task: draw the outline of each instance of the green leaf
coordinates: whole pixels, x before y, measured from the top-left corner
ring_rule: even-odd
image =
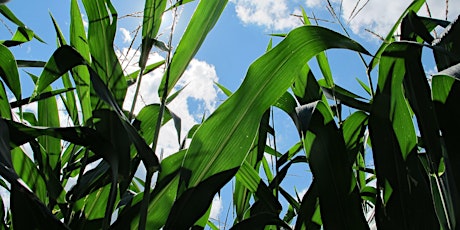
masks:
[[[291,87],[296,98],[300,105],[304,105],[323,99],[322,91],[318,83],[309,66],[305,65],[303,68],[301,73],[297,75],[293,84]]]
[[[146,65],[150,51],[152,47],[155,43],[159,28],[162,22],[162,18],[166,7],[167,0],[146,0],[145,2],[143,19],[142,34],[141,54],[140,56],[139,65],[141,69],[144,69]]]
[[[11,152],[13,166],[18,175],[43,203],[47,204],[48,202],[47,190],[44,178],[41,176],[43,176],[37,168],[33,161],[19,148],[14,148]]]
[[[368,94],[370,96],[372,95],[371,91],[369,87],[370,86],[368,86],[362,81],[358,78],[356,78],[356,79],[361,86]]]
[[[194,171],[190,180],[190,186],[196,185],[202,180],[216,172],[237,167],[241,164],[254,138],[258,124],[254,122],[259,120],[267,108],[278,100],[292,83],[294,77],[311,57],[320,51],[329,48],[347,48],[367,53],[363,48],[356,43],[330,30],[314,26],[305,26],[292,31],[288,37],[272,50],[252,64],[244,81],[239,89],[226,101],[216,111],[198,130],[193,139],[183,166]],[[230,154],[234,146],[238,146],[240,154]],[[217,128],[228,131],[224,133],[217,133],[213,131]],[[247,98],[243,103],[239,98]],[[239,108],[236,111],[228,108]],[[279,66],[282,62],[284,66]],[[258,77],[265,76],[265,78]]]
[[[63,45],[55,51],[50,59],[47,63],[36,84],[33,95],[32,94],[32,99],[37,96],[50,86],[50,84],[57,80],[61,76],[76,66],[85,64],[85,62],[79,53],[75,51],[71,46]]]
[[[0,6],[0,14],[1,14],[6,18],[15,24],[20,27],[27,27],[23,22],[19,20],[9,8],[3,4],[1,5]],[[39,41],[43,43],[45,43],[38,35],[34,34],[34,38],[35,38]]]
[[[442,136],[444,141],[442,145],[443,149],[443,155],[446,169],[442,179],[444,180],[444,184],[443,194],[435,190],[437,194],[441,195],[450,200],[445,200],[446,205],[453,207],[453,211],[443,207],[443,211],[449,211],[449,214],[453,221],[460,224],[460,218],[455,213],[459,212],[459,204],[460,198],[458,195],[458,190],[460,183],[460,171],[458,167],[460,166],[460,159],[458,154],[456,154],[456,150],[459,145],[458,139],[459,135],[458,129],[460,126],[460,122],[455,118],[459,115],[458,104],[458,98],[460,95],[460,84],[459,80],[460,72],[460,64],[457,64],[435,75],[432,80],[432,89],[433,101]],[[434,184],[439,190],[439,182]],[[439,206],[440,202],[436,205]],[[439,197],[434,198],[439,199]]]
[[[416,142],[417,140],[409,106],[404,95],[402,83],[409,71],[407,65],[415,65],[411,62],[405,63],[405,59],[401,58],[401,54],[413,55],[419,49],[412,46],[410,51],[403,49],[406,43],[391,43],[382,55],[379,67],[379,82],[369,118],[369,130],[372,143],[372,150],[377,178],[377,188],[382,188],[383,196],[377,196],[376,207],[376,218],[380,219],[377,227],[386,229],[399,228],[421,228],[438,229],[439,225],[432,202],[419,202],[423,200],[431,200],[430,187],[427,183],[428,179],[417,156]],[[424,73],[423,76],[416,76],[425,78]]]
[[[208,34],[214,26],[219,18],[226,5],[229,0],[201,0],[194,13],[180,41],[169,65],[164,75],[158,91],[160,98],[167,97],[175,85],[186,69],[189,63],[197,52]]]
[[[414,44],[398,44],[400,43],[394,45],[399,47],[394,49],[395,53],[404,53],[400,58],[405,64],[405,71],[403,83],[405,94],[412,109],[417,118],[417,122],[424,145],[430,161],[430,173],[437,173],[442,156],[441,142],[439,141],[440,137],[440,130],[435,113],[434,105],[431,98],[431,92],[429,82],[425,76],[425,72],[421,61],[422,57],[422,47]],[[391,50],[384,52],[384,55],[392,55]]]
[[[194,1],[196,0],[178,0],[177,2],[166,10],[167,11],[171,10],[178,7]]]
[[[295,78],[301,71],[309,59],[313,57],[319,52],[328,48],[346,48],[366,53],[368,52],[355,42],[330,30],[314,26],[305,26],[294,30],[277,46],[252,64],[244,81],[239,89],[214,112],[200,127],[195,134],[189,148],[183,165],[184,169],[192,171],[189,182],[189,188],[195,187],[208,178],[220,173],[230,172],[241,165],[254,141],[258,129],[258,125],[265,111],[279,99],[293,83]],[[181,207],[177,206],[178,210],[175,217],[180,219],[190,207],[186,206]],[[225,180],[216,184],[223,184],[233,176],[225,174],[229,177],[215,178]],[[204,208],[199,210],[206,211],[209,204],[201,202]],[[212,197],[204,197],[198,193],[203,200],[211,201]]]
[[[59,178],[60,166],[60,159],[61,145],[60,140],[53,137],[47,136],[43,136],[38,139],[40,145],[44,148],[45,154],[44,162],[46,162],[46,166],[45,171],[49,177],[52,173],[57,178]],[[55,97],[49,97],[45,99],[38,100],[37,123],[38,126],[49,127],[60,127],[59,112],[57,107],[57,103]],[[47,86],[43,91],[47,92],[51,92],[52,90],[51,86]],[[33,80],[37,82],[37,77],[29,73]]]
[[[54,97],[61,94],[69,92],[74,90],[74,88],[69,88],[65,89],[60,89],[42,93],[33,98],[28,97],[21,100],[17,101],[10,102],[11,109],[12,108],[17,108],[34,102],[52,97]]]
[[[0,119],[0,150],[1,154],[0,163],[0,175],[10,183],[11,187],[11,199],[10,206],[11,204],[12,221],[15,228],[22,229],[41,229],[50,227],[54,229],[68,229],[65,225],[58,220],[36,196],[27,188],[13,169],[11,159],[5,158],[5,155],[10,157],[10,149],[8,143],[10,141],[10,137],[15,137],[10,134],[10,129],[7,124],[7,120]],[[24,221],[26,219],[29,221]]]
[[[390,105],[388,113],[383,113],[378,116],[383,116],[387,115],[391,122],[399,143],[400,151],[404,159],[406,158],[416,145],[416,138],[415,129],[413,125],[409,107],[405,99],[402,85],[404,77],[406,73],[406,62],[397,56],[393,57],[401,51],[399,43],[393,43],[388,46],[384,53],[382,53],[382,57],[379,68],[378,91],[386,97],[390,98]],[[386,109],[388,108],[382,105],[381,107],[376,106],[375,109]]]
[[[115,53],[113,44],[117,28],[117,21],[118,15],[110,0],[82,0],[88,17],[89,24],[88,27],[88,43],[91,56],[91,66],[99,76],[102,81],[110,91],[119,107],[122,107],[126,95],[127,85],[119,60]],[[92,106],[94,109],[104,107],[99,98],[95,97],[92,97]]]
[[[148,213],[146,226],[148,226],[153,229],[159,229],[164,226],[173,203],[175,202],[180,179],[179,169],[185,155],[185,151],[180,151],[164,159],[161,163],[162,170],[159,174],[158,178],[158,182],[150,196],[150,201],[148,207]],[[131,229],[138,229],[139,225],[139,218],[141,205],[140,201],[124,212],[114,224],[113,229],[124,229],[128,226],[131,226]]]
[[[1,43],[6,46],[9,47],[20,45],[20,44],[31,41],[34,37],[34,32],[31,30],[25,27],[18,27],[17,31],[11,39],[12,40],[0,41],[0,43]]]
[[[349,157],[351,160],[355,159],[358,152],[362,150],[364,145],[363,141],[364,134],[367,124],[368,119],[368,115],[361,111],[357,111],[351,115],[344,121],[342,131],[343,129],[343,136],[345,143],[346,148],[349,153]]]
[[[11,112],[11,108],[9,102],[3,82],[0,82],[0,117],[3,118],[11,119],[12,115]]]
[[[88,64],[90,61],[90,55],[89,46],[87,42],[86,36],[86,32],[83,24],[82,15],[79,8],[77,0],[71,0],[70,25],[70,44],[72,45]],[[72,76],[76,86],[79,100],[80,101],[83,118],[83,123],[85,123],[91,116],[92,107],[91,109],[90,88],[90,77],[87,68],[82,66],[78,66],[72,69]]]
[[[281,227],[283,227],[283,229],[290,229],[289,225],[282,220],[276,215],[271,213],[262,213],[255,215],[235,225],[230,229],[235,230],[256,229],[269,225],[273,225]]]
[[[156,124],[158,117],[158,115],[160,111],[160,105],[158,104],[152,104],[144,107],[141,110],[134,120],[133,125],[139,132],[144,139],[147,145],[152,145],[155,129]],[[164,112],[166,112],[163,119],[163,124],[164,124],[171,120],[171,116],[167,110]]]
[[[392,43],[391,42],[395,41],[394,36],[402,21],[410,11],[418,12],[425,2],[425,0],[414,0],[406,9],[401,15],[387,35],[384,42],[379,48],[369,64],[369,68],[368,72],[372,72],[370,71],[380,62],[380,58],[382,54],[385,50],[388,45]]]
[[[145,75],[153,71],[162,66],[165,62],[165,60],[161,60],[161,61],[151,64],[145,67],[144,72],[143,70],[143,75]],[[126,81],[128,82],[128,86],[129,86],[135,83],[139,75],[140,70],[138,70],[136,71],[131,73],[126,76]]]
[[[15,59],[13,55],[8,48],[1,44],[0,45],[0,60],[2,60],[0,63],[0,75],[3,80],[8,87],[12,92],[17,100],[20,100],[22,96],[21,95],[21,88],[19,76],[18,69]]]
[[[434,48],[433,51],[438,71],[441,71],[450,67],[460,62],[460,43],[458,40],[458,34],[460,30],[460,20],[457,18],[451,25],[446,28],[444,32],[440,36],[440,38],[435,40],[433,43]]]
[[[309,158],[310,166],[313,176],[318,184],[319,202],[321,209],[321,218],[325,228],[330,229],[337,229],[341,228],[352,229],[369,229],[361,208],[361,201],[359,196],[358,189],[355,184],[344,141],[340,135],[327,105],[319,100],[313,113],[308,130],[305,137],[306,154]]]

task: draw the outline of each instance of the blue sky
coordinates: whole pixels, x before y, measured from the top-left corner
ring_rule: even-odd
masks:
[[[327,10],[326,0],[230,0],[219,21],[207,38],[178,85],[183,86],[188,85],[178,98],[169,105],[171,110],[182,118],[183,134],[202,118],[203,114],[209,115],[226,97],[212,83],[216,81],[233,91],[237,89],[243,79],[250,64],[265,52],[271,33],[286,33],[300,24],[300,20],[291,14],[300,14],[300,6],[304,7],[308,15],[331,21],[336,21]],[[331,0],[340,20],[347,26],[352,38],[359,42],[372,53],[378,48],[380,41],[365,29],[384,36],[405,8],[410,4],[411,0],[372,0],[368,1],[350,0]],[[34,41],[12,49],[17,59],[38,60],[46,61],[55,49],[55,34],[49,13],[56,18],[64,34],[68,37],[70,1],[55,0],[49,1],[12,0],[7,6],[29,27],[45,40],[47,45]],[[366,97],[365,93],[361,88],[355,78],[366,82],[365,69],[358,56],[350,51],[328,51],[328,56],[336,84]],[[133,32],[142,22],[141,17],[125,17],[118,20],[118,32],[115,43],[123,66],[127,73],[137,70],[137,53],[127,49],[134,36]],[[276,143],[280,152],[284,152],[299,140],[292,123],[286,115],[276,111],[275,116],[275,127],[277,131]],[[158,102],[157,90],[162,74],[161,69],[145,77],[141,89],[141,97],[136,105],[136,111],[148,104]],[[178,147],[176,134],[172,124],[168,124],[161,132],[159,147],[163,149],[166,155],[175,152]],[[177,44],[197,3],[193,2],[179,9],[179,17],[173,39],[173,47]],[[300,166],[289,175],[286,184],[290,187],[295,187],[299,192],[305,189],[309,182],[304,177],[308,172],[305,166]],[[120,16],[142,11],[145,1],[137,0],[125,1],[115,0],[113,2]],[[446,10],[445,1],[428,0],[428,5],[433,16],[444,19]],[[215,209],[222,211],[220,216],[216,210],[213,215],[223,221],[228,208],[230,186],[222,195],[228,200],[221,201],[216,198]],[[164,15],[164,25],[160,30],[160,40],[167,41],[172,21],[171,11]],[[448,19],[452,20],[460,13],[460,0],[449,1]],[[32,90],[30,81],[23,72],[24,95],[28,96]],[[150,62],[154,62],[164,58],[166,53],[153,49]],[[343,33],[337,23],[319,21],[319,24]],[[0,39],[6,39],[11,36],[4,24],[0,22]],[[63,111],[61,115],[61,124],[69,124]],[[426,71],[435,71],[433,65],[427,64]],[[132,62],[124,61],[123,56],[134,57]],[[133,86],[127,94],[128,99],[133,97]],[[135,49],[140,43],[138,37],[133,44]],[[129,99],[124,108],[131,108]],[[34,104],[26,108],[35,111]],[[280,38],[274,37],[274,43],[279,42]],[[422,8],[421,13],[426,15],[426,9]],[[320,77],[320,72],[316,70],[316,75]],[[14,32],[14,27],[7,23]]]

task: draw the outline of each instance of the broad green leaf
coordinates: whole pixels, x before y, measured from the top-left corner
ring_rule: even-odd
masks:
[[[0,119],[0,149],[1,153],[0,168],[0,175],[10,183],[11,187],[11,199],[10,204],[12,216],[12,221],[15,228],[22,229],[41,229],[45,228],[62,229],[68,229],[65,225],[60,222],[34,194],[30,189],[26,187],[14,170],[12,165],[11,160],[6,160],[5,155],[10,155],[10,147],[8,144],[12,135],[10,135],[10,128],[8,127],[7,120]]]
[[[389,113],[383,113],[378,116],[387,116],[392,123],[392,125],[399,143],[400,151],[404,159],[406,158],[416,145],[416,135],[409,108],[404,95],[402,83],[406,74],[406,64],[405,60],[397,56],[393,57],[397,54],[401,47],[400,43],[393,43],[387,47],[381,58],[379,68],[378,91],[390,99],[389,104]],[[380,107],[376,106],[375,109],[388,109],[385,105]]]
[[[33,161],[25,154],[23,150],[18,147],[11,150],[12,161],[14,169],[18,175],[43,203],[47,204],[48,202],[47,190],[44,178],[42,176]]]
[[[431,173],[437,173],[442,156],[441,142],[439,141],[440,137],[440,130],[435,113],[434,105],[431,98],[431,92],[429,83],[425,76],[425,72],[421,61],[422,57],[422,47],[415,44],[404,44],[398,43],[393,45],[396,49],[385,51],[383,55],[393,56],[394,53],[396,58],[403,59],[405,71],[403,83],[404,87],[404,93],[417,119],[417,122],[423,143],[429,158],[430,170]],[[396,53],[402,54],[399,58]]]
[[[45,205],[44,205],[25,188],[20,186],[19,182],[11,185],[11,201],[10,201],[12,217],[12,221],[15,229],[45,229],[49,228],[54,229],[70,229],[65,225],[52,214]]]
[[[215,174],[201,182],[198,186],[188,189],[177,198],[172,207],[165,225],[163,229],[186,229],[194,225],[208,210],[216,193],[237,173],[237,169],[235,168]],[[185,169],[183,176],[188,175],[187,171]],[[193,212],[188,212],[191,210],[190,207],[194,207]],[[185,215],[182,210],[188,210]]]
[[[410,11],[407,15],[403,20],[401,26],[401,40],[407,40],[416,41],[420,43],[427,42],[428,44],[432,43],[434,39],[432,35],[430,33],[433,28],[434,30],[434,27],[430,28],[427,28],[425,24],[422,21],[421,17],[418,16],[414,11]]]
[[[158,104],[150,104],[152,105],[148,105],[141,109],[141,110],[134,120],[133,125],[137,130],[139,130],[140,135],[145,139],[146,144],[151,145],[153,141],[154,132],[160,109],[160,105]],[[163,119],[163,124],[164,124],[171,120],[171,116],[168,111],[164,111],[166,112]]]
[[[244,81],[238,90],[227,100],[200,126],[191,142],[183,167],[191,172],[189,183],[189,189],[197,186],[203,181],[212,176],[221,173],[229,177],[215,178],[225,180],[218,184],[223,184],[231,178],[227,173],[237,168],[241,165],[254,141],[259,122],[266,110],[280,98],[292,84],[295,78],[302,70],[308,60],[321,51],[330,48],[346,48],[367,53],[359,44],[345,37],[330,30],[315,26],[305,26],[293,30],[281,43],[252,64]],[[186,206],[182,207],[178,206],[177,214],[186,215],[179,209],[186,210]],[[206,208],[201,210],[206,210],[209,204],[201,203]],[[212,200],[212,198],[199,196],[206,200]],[[175,217],[180,219],[180,215]]]
[[[318,83],[309,66],[305,65],[303,68],[301,73],[297,75],[293,84],[291,87],[296,98],[300,105],[308,104],[322,99],[323,95],[322,96],[322,91]]]
[[[363,138],[365,129],[367,125],[368,115],[361,111],[357,111],[351,115],[344,121],[342,129],[343,137],[345,142],[345,146],[349,154],[349,159],[355,159],[357,154],[364,148],[364,142]]]
[[[369,64],[369,68],[368,72],[372,72],[370,71],[380,62],[380,58],[382,54],[385,50],[388,45],[392,43],[391,42],[395,41],[394,36],[402,21],[410,11],[418,12],[425,2],[425,0],[414,0],[406,9],[401,15],[387,35],[384,42],[379,48]]]
[[[239,89],[226,101],[216,111],[197,131],[189,149],[184,164],[184,168],[194,169],[190,181],[190,186],[195,186],[202,180],[216,172],[237,167],[241,164],[251,144],[258,126],[254,121],[258,121],[268,107],[276,102],[282,96],[306,62],[318,52],[328,48],[347,48],[367,53],[360,45],[330,30],[314,26],[305,26],[292,31],[287,38],[265,55],[252,64],[244,81]],[[236,145],[240,154],[230,154]],[[224,133],[214,133],[217,128],[227,131]],[[240,98],[246,98],[243,104]],[[237,111],[229,108],[239,108]],[[285,65],[278,66],[281,62]]]
[[[11,113],[11,109],[8,98],[6,94],[5,88],[3,82],[0,82],[0,117],[2,118],[11,119],[12,115]]]
[[[326,104],[320,101],[313,112],[309,127],[305,137],[305,143],[306,153],[309,157],[309,161],[313,176],[318,184],[319,201],[321,214],[321,218],[325,228],[330,229],[338,229],[342,228],[349,229],[369,229],[361,208],[361,202],[358,189],[355,185],[351,167],[343,138],[339,133],[332,116]]]
[[[46,166],[45,173],[50,177],[52,173],[57,178],[59,178],[60,166],[60,162],[61,144],[60,140],[53,137],[47,136],[43,136],[38,138],[39,143],[44,149],[45,153],[44,157],[44,161]],[[56,97],[49,97],[38,101],[37,120],[37,125],[45,127],[60,127],[59,113],[57,105]],[[42,90],[42,92],[51,92],[52,90],[51,85]],[[35,75],[28,73],[32,78],[35,83],[38,77],[34,76]]]
[[[82,0],[87,14],[89,23],[88,28],[88,43],[91,56],[91,66],[97,73],[104,84],[109,90],[113,96],[118,106],[121,107],[125,98],[127,88],[127,84],[118,58],[115,53],[113,44],[117,27],[117,19],[118,15],[110,0]],[[102,106],[100,99],[96,97],[92,97],[91,102],[94,109]]]
[[[32,99],[37,96],[45,90],[49,85],[55,81],[61,76],[76,66],[85,64],[85,62],[79,53],[75,51],[71,46],[63,45],[55,51],[50,59],[47,63],[36,84]]]
[[[381,220],[378,224],[379,228],[387,229],[398,228],[421,228],[438,229],[439,225],[432,202],[420,202],[420,200],[431,200],[431,194],[427,176],[418,159],[416,145],[417,140],[409,106],[404,95],[402,83],[409,71],[407,65],[415,65],[411,62],[405,63],[404,58],[397,54],[414,54],[400,49],[406,43],[391,43],[382,54],[379,67],[379,82],[369,118],[369,130],[372,143],[372,150],[377,178],[377,186],[383,189],[383,196],[377,196],[376,207],[376,218]],[[417,52],[417,49],[411,51]]]
[[[87,68],[90,72],[91,81],[94,89],[101,100],[107,103],[111,109],[116,112],[117,115],[120,120],[123,127],[126,132],[129,139],[135,146],[148,171],[159,171],[160,167],[158,158],[152,150],[146,143],[137,131],[130,123],[117,103],[116,99],[112,95],[108,88],[104,84],[98,75],[91,68]]]
[[[83,24],[82,15],[79,8],[77,0],[71,0],[70,15],[70,42],[71,46],[75,48],[88,64],[90,61],[90,54],[89,47],[87,42],[85,29]],[[91,116],[92,107],[91,109],[90,88],[90,77],[87,68],[82,66],[78,66],[72,69],[72,76],[76,86],[79,100],[80,101],[83,118],[83,123],[85,123]]]
[[[164,159],[161,163],[162,170],[158,176],[158,182],[151,194],[148,209],[148,213],[146,225],[153,229],[159,229],[164,226],[172,205],[176,199],[176,197],[180,179],[180,165],[183,160],[186,151],[180,151]],[[139,225],[139,218],[141,202],[137,202],[131,208],[126,210],[113,225],[113,229],[124,229],[128,226],[131,226],[131,229],[138,229]]]
[[[263,207],[264,212],[270,212],[274,214],[279,214],[279,210],[281,210],[281,205],[271,191],[272,187],[268,187],[262,180],[255,169],[245,161],[240,168],[238,172],[235,176],[236,180],[243,184],[247,189],[253,193]],[[255,210],[251,210],[251,215],[256,214]]]
[[[326,85],[330,87],[332,87],[335,85],[332,74],[329,64],[326,54],[326,52],[320,52],[316,57],[317,62],[319,67],[326,82]],[[304,25],[311,25],[310,21],[304,9],[302,7],[302,14],[304,22]]]
[[[63,102],[68,114],[69,114],[71,121],[72,119],[72,124],[77,125],[81,124],[80,123],[79,114],[77,103],[77,101],[75,97],[75,93],[73,91],[73,85],[71,81],[68,73],[65,73],[62,77],[62,79],[64,87],[68,88],[70,90],[66,90],[65,95],[65,97],[61,95],[61,99]]]
[[[21,88],[18,70],[18,68],[14,57],[10,50],[6,47],[4,45],[0,44],[0,60],[2,60],[0,63],[0,76],[5,83],[12,92],[17,100],[20,100],[22,96],[21,93]],[[2,7],[1,4],[0,7]]]
[[[200,48],[206,37],[216,23],[225,7],[228,1],[229,0],[201,0],[194,13],[175,51],[170,64],[167,69],[164,75],[158,91],[160,98],[167,97],[175,85],[186,69],[189,63]]]
[[[460,63],[439,73],[433,77],[432,84],[432,92],[435,109],[444,142],[442,145],[443,149],[443,155],[446,169],[442,179],[445,180],[444,184],[443,194],[437,191],[438,194],[446,197],[445,204],[451,207],[453,207],[454,211],[449,210],[450,216],[457,224],[460,223],[460,218],[455,213],[459,212],[459,204],[458,187],[460,183],[459,156],[456,150],[459,145],[458,139],[459,137],[458,129],[460,126],[460,122],[455,117],[459,115],[458,105],[458,100],[460,89],[460,84],[459,80],[460,72]],[[439,189],[439,184],[435,184],[438,189]],[[447,199],[451,199],[450,203]],[[433,180],[437,178],[432,178]]]
[[[457,35],[460,31],[460,20],[458,19],[451,23],[440,36],[440,38],[434,41],[433,44],[434,48],[433,51],[438,71],[441,71],[450,67],[460,62],[460,43],[458,40],[458,35]]]
[[[143,18],[142,35],[141,53],[139,63],[140,68],[143,70],[146,65],[150,51],[156,40],[157,35],[161,24],[164,11],[165,11],[167,0],[146,0],[145,2]]]

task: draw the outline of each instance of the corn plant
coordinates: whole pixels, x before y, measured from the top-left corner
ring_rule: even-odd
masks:
[[[1,229],[161,229],[220,228],[208,218],[213,197],[227,184],[234,183],[232,229],[368,229],[376,225],[378,229],[458,229],[460,206],[459,202],[460,168],[457,154],[460,123],[456,121],[460,111],[457,107],[460,89],[459,76],[460,49],[458,39],[459,21],[452,22],[416,15],[425,1],[415,0],[400,17],[376,53],[372,55],[356,41],[324,27],[310,25],[308,16],[303,12],[304,25],[286,34],[282,41],[252,63],[240,87],[233,93],[218,85],[229,97],[195,129],[190,131],[191,142],[167,158],[159,159],[157,149],[158,137],[161,127],[168,122],[181,122],[167,106],[181,91],[174,92],[175,86],[226,6],[227,0],[200,0],[177,47],[172,50],[171,43],[157,40],[164,13],[178,8],[190,1],[145,0],[139,70],[125,75],[114,49],[118,15],[110,0],[81,0],[90,25],[83,27],[82,13],[77,0],[71,0],[69,44],[54,17],[52,25],[56,32],[57,48],[47,62],[32,60],[17,60],[9,48],[41,37],[22,23],[6,5],[0,5],[0,13],[18,28],[12,39],[0,41],[0,183],[10,194],[9,210],[0,209]],[[368,74],[369,85],[358,81],[370,95],[364,98],[335,84],[325,51],[333,48],[347,49],[350,55],[360,55]],[[122,109],[128,87],[135,81],[140,85],[145,74],[161,67],[165,68],[159,91],[160,103],[147,105],[136,114]],[[267,145],[267,137],[275,135],[270,120],[272,107],[277,107],[291,118],[299,135],[299,141],[284,154]],[[281,184],[292,165],[307,163],[314,178],[304,197],[295,197]],[[27,74],[36,84],[31,96],[23,96],[18,70],[25,67],[41,68],[41,75]],[[422,53],[425,49],[432,52],[439,72],[427,78],[422,62]],[[165,60],[147,65],[148,54],[155,45],[168,51]],[[56,96],[61,98],[73,125],[61,128]],[[38,104],[38,114],[23,111],[22,106],[34,102]],[[269,169],[265,153],[275,156],[275,170]],[[319,76],[306,64],[316,58],[320,71]],[[445,31],[440,37],[433,37],[433,29],[444,26]],[[372,79],[373,69],[377,70],[378,84],[373,88]],[[145,167],[146,172],[141,179],[136,173],[140,167]],[[344,117],[343,108],[349,108],[352,113]],[[55,81],[60,81],[62,88],[53,89]],[[27,153],[21,146],[30,145],[31,153]],[[282,206],[280,199],[288,200],[288,205]],[[9,102],[7,91],[15,97]],[[370,157],[375,167],[367,166]],[[399,27],[400,35],[394,36]]]

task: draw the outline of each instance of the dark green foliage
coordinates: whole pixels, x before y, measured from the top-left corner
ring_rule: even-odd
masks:
[[[304,10],[302,15],[305,25],[285,34],[277,34],[284,39],[274,47],[271,40],[266,52],[250,66],[242,85],[233,93],[216,83],[228,97],[213,113],[189,131],[190,146],[181,137],[181,117],[167,106],[184,88],[172,91],[227,5],[227,0],[200,0],[176,49],[157,39],[163,15],[191,1],[145,0],[139,69],[126,75],[113,48],[118,14],[110,0],[82,0],[84,13],[88,14],[89,28],[84,28],[78,0],[71,0],[70,5],[70,46],[56,21],[52,18],[58,46],[47,62],[16,59],[10,48],[40,38],[28,28],[4,5],[0,5],[0,14],[18,27],[13,37],[0,41],[0,186],[8,189],[11,201],[5,213],[6,200],[0,199],[0,229],[184,229],[219,228],[210,217],[211,207],[214,198],[226,184],[233,183],[234,220],[229,220],[233,229],[367,229],[375,224],[380,229],[460,229],[460,158],[458,153],[460,134],[459,110],[460,86],[459,21],[450,22],[416,15],[425,1],[415,0],[401,16],[367,66],[369,75],[372,69],[378,67],[378,83],[375,89],[357,80],[371,98],[362,97],[334,83],[334,66],[330,66],[325,50],[336,48],[347,49],[360,55],[370,55],[361,45],[351,39],[323,27],[311,25]],[[128,86],[136,82],[141,85],[142,76],[165,66],[165,71],[159,91],[161,103],[146,105],[137,112],[122,110]],[[287,114],[297,129],[300,140],[285,153],[280,153],[276,146],[267,146],[267,139],[277,136],[272,114],[274,106]],[[156,153],[160,128],[172,120],[175,126],[180,146],[177,152],[163,159]],[[284,183],[290,172],[296,166],[308,166],[313,180],[303,197],[294,196]],[[34,67],[41,70],[40,77],[27,73],[36,84],[33,94],[24,96],[18,70],[23,67]],[[431,49],[439,71],[430,79],[425,73],[422,52],[424,48]],[[71,121],[71,127],[61,127],[56,95],[61,97]],[[147,65],[148,56],[154,45],[168,53],[165,60]],[[23,105],[38,102],[38,114],[23,111]],[[447,28],[441,37],[435,37],[432,31],[439,26]],[[313,57],[320,68],[317,74],[307,64]],[[393,34],[400,26],[401,32],[399,42]],[[62,81],[63,86],[53,90],[55,81]],[[30,146],[30,153],[20,147],[26,144]],[[272,156],[273,164],[269,165],[266,154]],[[136,172],[145,167],[145,175]],[[7,98],[8,93],[14,96],[14,101]],[[345,109],[352,112],[344,116]]]

